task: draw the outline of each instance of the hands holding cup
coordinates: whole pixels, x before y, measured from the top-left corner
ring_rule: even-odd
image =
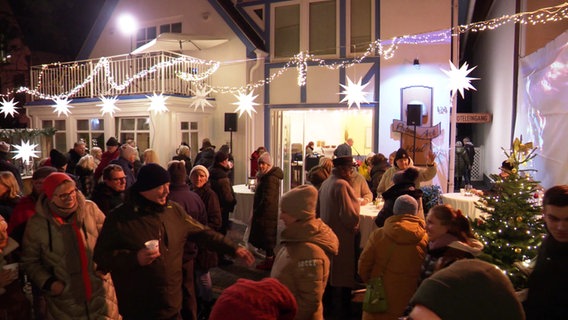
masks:
[[[145,266],[150,264],[156,259],[160,256],[159,247],[159,240],[150,240],[145,242],[145,248],[140,249],[137,254],[137,258],[138,262],[141,266]]]

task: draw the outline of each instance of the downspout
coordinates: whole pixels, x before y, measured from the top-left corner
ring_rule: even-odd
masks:
[[[454,92],[454,96],[452,97],[450,113],[450,130],[449,139],[450,137],[449,154],[448,175],[447,188],[446,192],[450,193],[454,191],[455,161],[455,150],[456,134],[457,112],[457,93]],[[452,37],[451,50],[451,59],[454,65],[459,68],[460,64],[459,57],[459,37]],[[451,28],[458,26],[458,0],[452,0],[451,19]]]
[[[257,143],[255,137],[255,123],[254,119],[258,113],[252,113],[252,116],[245,119],[245,148],[246,170],[245,175],[246,173],[245,181],[248,181],[248,174],[251,168],[250,167],[249,154],[251,150],[255,150]],[[253,79],[255,79],[254,74],[264,65],[264,61],[268,53],[260,49],[255,49],[254,51],[256,58],[256,62],[249,71],[248,78],[246,83],[254,83]],[[265,101],[262,98],[261,101]],[[262,119],[265,117],[261,117]],[[263,92],[264,95],[264,89]]]

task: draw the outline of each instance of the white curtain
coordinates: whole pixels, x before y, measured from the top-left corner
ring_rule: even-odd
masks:
[[[523,142],[532,141],[538,148],[538,155],[527,167],[539,170],[532,175],[546,188],[560,184],[568,184],[568,30],[561,35],[534,53],[521,59],[519,78],[519,98],[515,131],[515,137],[523,136]]]

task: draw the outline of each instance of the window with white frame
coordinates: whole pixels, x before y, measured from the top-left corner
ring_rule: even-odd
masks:
[[[127,117],[123,118],[116,118],[117,123],[118,135],[121,143],[124,143],[129,140],[134,140],[139,150],[145,150],[150,147],[150,121],[149,117]]]
[[[273,58],[288,58],[300,52],[306,50],[315,55],[337,55],[338,51],[338,29],[337,0],[311,0],[307,1],[296,1],[286,2],[282,4],[275,4],[272,10],[273,31],[272,36],[272,46]]]
[[[42,120],[41,125],[42,129],[51,128],[57,129],[53,137],[46,139],[47,144],[45,147],[47,151],[52,149],[56,149],[62,152],[67,152],[66,137],[66,120]]]
[[[198,134],[199,124],[195,121],[181,121],[180,124],[181,138],[181,142],[185,142],[190,146],[191,158],[194,159],[197,153],[199,147]]]
[[[159,34],[166,33],[182,33],[182,22],[177,22],[175,23],[169,23],[152,26],[148,26],[143,28],[139,28],[136,35],[136,48],[137,48],[149,42],[154,39],[156,39]]]
[[[87,148],[91,149],[93,147],[101,147],[104,149],[105,142],[104,131],[104,119],[96,118],[91,119],[78,119],[76,122],[76,138],[75,142],[82,140],[86,142]]]
[[[350,40],[350,46],[348,52],[356,53],[365,52],[368,48],[370,43],[374,41],[373,36],[373,15],[374,5],[372,0],[350,0],[349,12],[350,20],[349,26],[350,28],[348,33]]]

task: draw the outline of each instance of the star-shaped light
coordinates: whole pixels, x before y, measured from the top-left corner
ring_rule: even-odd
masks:
[[[346,96],[339,102],[341,103],[347,101],[349,110],[353,104],[357,105],[358,109],[360,109],[360,103],[369,103],[366,96],[370,93],[365,92],[364,90],[369,83],[369,82],[361,86],[362,79],[360,78],[357,83],[352,82],[348,76],[347,78],[348,84],[346,85],[341,84],[339,85],[345,89],[341,94],[343,94]]]
[[[247,94],[242,93],[244,92],[239,92],[239,94],[237,95],[233,95],[240,101],[231,104],[233,104],[239,106],[235,110],[235,112],[239,112],[239,119],[243,113],[246,112],[248,113],[249,117],[252,117],[251,111],[256,113],[256,110],[254,108],[255,105],[259,105],[260,104],[254,102],[254,100],[258,95],[253,96],[253,91],[252,91]]]
[[[161,94],[157,95],[155,93],[150,97],[151,96],[146,96],[151,102],[150,106],[147,111],[153,111],[157,113],[161,113],[169,111],[165,104],[166,100],[170,97],[166,97]]]
[[[212,92],[212,89],[207,90],[207,88],[203,86],[204,87],[200,86],[194,90],[191,90],[191,92],[194,96],[191,99],[192,103],[191,101],[190,107],[194,107],[194,111],[195,111],[200,107],[203,112],[205,107],[213,107],[213,106],[207,99],[208,94]]]
[[[10,101],[6,101],[3,97],[2,100],[2,102],[0,102],[0,113],[4,113],[4,116],[7,117],[9,113],[12,117],[14,117],[14,113],[18,114],[18,112],[16,110],[16,106],[18,102],[13,103],[15,102],[14,101],[13,97]]]
[[[450,66],[450,70],[442,70],[449,78],[449,85],[451,89],[452,99],[456,94],[458,90],[463,99],[464,97],[464,90],[468,90],[470,89],[477,90],[469,83],[473,80],[479,80],[479,78],[468,77],[468,74],[478,66],[468,69],[468,64],[466,61],[461,68],[457,69],[455,65],[449,60]]]
[[[29,141],[24,142],[22,139],[21,144],[21,145],[11,145],[16,149],[18,149],[16,151],[12,151],[10,152],[17,154],[12,158],[15,159],[20,159],[25,163],[23,164],[29,165],[31,161],[31,158],[39,158],[39,156],[35,154],[41,152],[34,149],[39,145],[35,144],[30,144]]]
[[[97,106],[100,106],[102,115],[103,117],[107,112],[112,117],[113,117],[115,112],[120,110],[115,104],[118,99],[117,96],[111,97],[107,97],[101,96],[100,99],[102,103],[103,104],[97,104]]]
[[[57,97],[53,100],[56,104],[51,107],[54,108],[53,114],[57,112],[59,118],[62,112],[66,116],[70,115],[70,110],[68,109],[73,108],[69,103],[73,100],[69,101],[67,97],[63,98]]]

